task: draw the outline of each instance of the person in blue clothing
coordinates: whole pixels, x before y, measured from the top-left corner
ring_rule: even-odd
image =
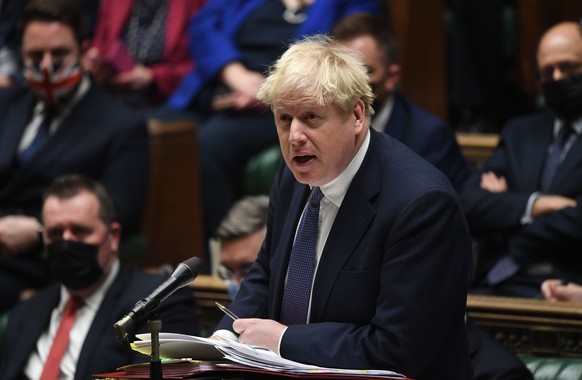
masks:
[[[209,239],[234,203],[241,195],[238,188],[241,170],[250,157],[277,143],[277,137],[272,113],[255,98],[258,89],[265,79],[264,70],[284,52],[291,41],[306,35],[329,32],[337,21],[353,13],[362,12],[379,14],[383,12],[383,1],[377,0],[210,0],[192,20],[189,33],[191,53],[196,62],[196,67],[185,78],[169,100],[168,105],[170,109],[186,111],[196,119],[199,125],[199,137],[205,242]]]
[[[372,121],[372,128],[378,131],[387,133],[400,141],[438,168],[446,175],[455,188],[459,190],[469,174],[469,166],[456,141],[453,129],[438,118],[420,107],[397,90],[402,68],[399,63],[398,54],[398,42],[385,18],[375,15],[359,13],[345,18],[336,24],[332,34],[342,44],[359,52],[368,68],[370,81],[376,97],[374,104],[375,114]]]

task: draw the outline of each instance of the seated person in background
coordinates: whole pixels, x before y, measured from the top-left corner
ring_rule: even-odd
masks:
[[[240,287],[240,283],[246,275],[251,266],[255,261],[266,233],[266,229],[269,197],[265,195],[247,196],[236,202],[218,228],[213,238],[218,244],[219,267],[217,272],[220,277],[227,282],[227,289],[230,296],[234,298]]]
[[[264,79],[263,73],[270,64],[282,54],[291,40],[306,35],[329,32],[336,21],[355,12],[381,13],[381,0],[252,0],[246,1],[210,0],[192,20],[189,34],[191,51],[196,63],[194,70],[187,75],[169,101],[170,108],[190,112],[199,123],[198,136],[200,154],[202,197],[205,242],[209,241],[218,226],[236,200],[241,197],[240,185],[242,169],[251,157],[276,143],[277,139],[272,113],[264,108],[256,98],[257,91]]]
[[[336,24],[332,34],[339,42],[359,52],[368,68],[370,81],[375,95],[374,108],[375,112],[371,127],[378,131],[387,133],[400,141],[441,170],[449,179],[458,191],[469,174],[468,164],[457,143],[453,130],[441,120],[424,110],[396,90],[401,73],[398,57],[398,43],[385,17],[367,14],[356,14],[343,19]]]
[[[257,258],[230,307],[241,319],[222,318],[214,335],[237,340],[244,343],[266,347],[291,360],[329,367],[394,370],[416,379],[467,379],[472,377],[464,318],[471,261],[471,241],[467,225],[455,191],[442,173],[397,140],[369,128],[373,97],[366,68],[355,52],[324,36],[313,36],[293,44],[275,64],[258,94],[258,99],[272,107],[285,165],[278,170],[271,194],[266,237]]]
[[[0,0],[0,88],[21,84],[20,64],[19,55],[20,38],[17,25],[21,12],[31,0]],[[81,8],[85,17],[84,30],[84,35],[86,39],[92,36],[95,23],[95,19],[99,4],[99,0],[75,0]]]
[[[582,286],[574,283],[562,280],[556,279],[550,279],[544,281],[541,286],[541,290],[543,295],[545,299],[552,301],[563,301],[577,303],[582,303]]]
[[[23,289],[43,287],[51,278],[40,259],[41,243],[38,238],[42,203],[42,192],[58,176],[69,173],[79,173],[98,180],[104,184],[113,199],[119,219],[128,234],[136,231],[144,201],[148,178],[148,138],[145,122],[90,82],[79,66],[81,55],[81,12],[74,2],[63,0],[32,0],[21,16],[23,58],[28,86],[0,89],[0,289],[0,312],[15,305]]]
[[[582,28],[577,22],[563,22],[552,27],[542,36],[537,52],[538,71],[546,103],[552,111],[512,120],[503,128],[499,144],[481,170],[468,180],[461,194],[461,201],[474,236],[478,244],[477,278],[470,292],[505,296],[540,297],[540,286],[545,279],[561,278],[578,283],[582,281],[582,259],[579,251],[582,244],[582,206],[579,202],[582,195],[582,140],[579,136],[582,131]]]
[[[130,105],[144,110],[161,103],[174,91],[181,80],[194,66],[194,61],[189,57],[187,28],[189,20],[198,10],[206,0],[102,0],[92,46],[87,53],[84,63],[88,71],[93,74],[97,81],[111,91],[119,94]]]
[[[90,379],[92,374],[111,371],[122,365],[138,362],[147,362],[147,358],[126,350],[118,340],[112,326],[132,309],[136,302],[146,297],[165,280],[165,276],[155,276],[122,266],[117,258],[122,226],[116,221],[112,202],[103,186],[88,178],[76,175],[58,177],[45,192],[43,209],[44,239],[46,246],[46,264],[59,282],[40,291],[11,310],[10,317],[5,333],[0,364],[0,378],[4,380],[29,379]],[[194,335],[198,333],[195,300],[187,289],[180,289],[158,307],[164,332],[177,332]],[[127,331],[131,338],[135,332],[148,333],[147,325],[144,321],[133,325],[135,331]],[[73,319],[72,328],[63,336],[62,330],[65,322]],[[64,353],[57,357],[56,347],[63,337]]]

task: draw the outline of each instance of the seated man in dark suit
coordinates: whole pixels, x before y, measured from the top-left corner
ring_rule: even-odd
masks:
[[[472,375],[464,319],[467,289],[471,264],[471,240],[464,216],[453,187],[442,173],[397,140],[369,128],[373,97],[366,68],[354,52],[323,36],[314,36],[293,44],[275,64],[258,94],[259,99],[272,107],[284,161],[276,176],[271,193],[266,237],[257,258],[244,280],[231,306],[233,312],[241,318],[234,322],[229,318],[222,319],[214,335],[233,338],[245,343],[268,347],[285,358],[321,366],[394,370],[416,379],[471,379]]]
[[[582,207],[579,202],[582,195],[582,140],[579,136],[582,131],[582,28],[577,22],[563,22],[549,29],[541,38],[537,52],[537,63],[545,100],[551,111],[512,120],[502,130],[500,143],[482,169],[468,180],[460,197],[475,239],[479,242],[477,276],[471,292],[496,295],[526,297],[541,297],[540,285],[547,278],[560,278],[580,283],[582,279],[582,260],[579,252],[582,241]]]
[[[337,23],[333,31],[334,38],[343,44],[359,52],[368,68],[370,81],[375,95],[374,108],[375,112],[371,125],[375,130],[387,133],[400,141],[441,170],[449,179],[457,191],[469,175],[468,164],[457,143],[453,130],[440,119],[426,111],[397,91],[397,87],[402,70],[398,57],[398,43],[385,17],[361,13],[344,18]]]
[[[116,221],[112,202],[103,186],[88,178],[76,175],[58,177],[46,191],[44,198],[43,217],[44,229],[43,236],[46,246],[46,263],[59,282],[40,291],[31,298],[18,304],[10,313],[10,319],[6,328],[0,364],[0,378],[4,380],[29,379],[43,379],[51,372],[55,376],[50,379],[88,379],[95,373],[109,372],[122,365],[138,362],[148,362],[147,357],[125,350],[113,332],[113,325],[132,309],[136,302],[147,296],[166,279],[162,276],[154,276],[120,265],[118,254],[121,231],[121,225]],[[198,331],[194,298],[186,288],[178,291],[161,304],[159,308],[163,331],[196,335]],[[70,330],[65,336],[67,340],[62,358],[55,357],[54,350],[59,337],[61,322],[68,319],[69,305],[77,302],[74,321]],[[134,332],[148,332],[145,321],[133,325],[136,331],[128,331],[131,337]]]
[[[0,311],[15,305],[23,289],[43,287],[51,280],[39,258],[41,249],[38,238],[42,191],[58,176],[69,173],[80,173],[101,181],[110,193],[126,233],[133,233],[138,226],[147,184],[148,155],[147,130],[144,122],[93,84],[79,66],[82,50],[82,16],[76,4],[63,0],[32,0],[22,13],[22,50],[27,86],[0,90],[0,288]]]

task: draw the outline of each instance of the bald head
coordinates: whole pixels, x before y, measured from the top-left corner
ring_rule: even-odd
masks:
[[[582,30],[580,24],[573,22],[563,22],[554,26],[544,33],[538,46],[537,56],[538,68],[542,82],[556,81],[580,72],[582,69]]]

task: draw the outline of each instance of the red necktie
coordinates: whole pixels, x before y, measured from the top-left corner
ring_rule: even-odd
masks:
[[[83,304],[82,300],[76,297],[71,297],[65,306],[61,322],[55,337],[41,375],[40,380],[57,380],[60,373],[60,364],[64,354],[67,349],[69,342],[69,337],[71,329],[74,325],[77,309]]]

